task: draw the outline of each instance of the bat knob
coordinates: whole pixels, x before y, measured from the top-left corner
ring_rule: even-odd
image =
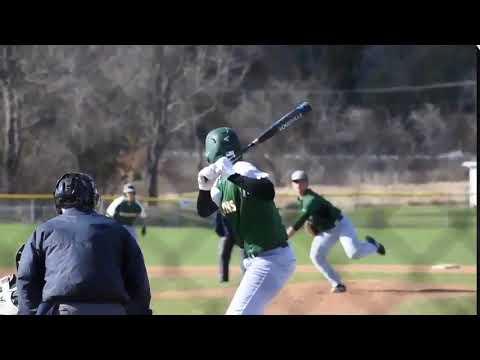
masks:
[[[307,113],[313,110],[312,109],[312,108],[308,102],[304,102],[297,106],[297,110],[302,113]]]

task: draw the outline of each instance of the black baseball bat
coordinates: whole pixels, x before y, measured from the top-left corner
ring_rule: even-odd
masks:
[[[234,158],[229,159],[234,163],[240,159],[242,155],[243,155],[257,145],[262,143],[271,138],[276,134],[283,131],[289,127],[295,122],[302,118],[312,110],[312,108],[308,102],[301,102],[295,109],[288,113],[284,115],[278,120],[276,121],[266,130],[258,137],[250,143],[237,154],[236,154]],[[204,178],[205,182],[209,179]]]
[[[279,132],[283,131],[289,127],[295,122],[302,118],[312,110],[312,108],[308,102],[301,102],[295,109],[281,117],[280,119],[275,122],[266,130],[262,134],[241,150],[239,154],[236,154],[235,158],[231,159],[233,163],[234,162],[238,161],[242,155],[251,150],[255,146],[264,142],[272,137]]]

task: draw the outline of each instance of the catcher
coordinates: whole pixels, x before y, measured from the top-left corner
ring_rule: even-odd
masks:
[[[384,246],[368,235],[365,241],[360,241],[357,236],[354,226],[348,217],[324,198],[312,191],[309,187],[308,175],[303,171],[295,171],[292,175],[291,179],[293,188],[299,196],[299,201],[301,213],[294,225],[288,228],[287,232],[289,239],[304,225],[308,233],[314,237],[310,253],[310,257],[314,265],[324,276],[328,280],[332,287],[331,293],[344,293],[347,289],[340,276],[332,267],[327,260],[327,256],[332,248],[339,240],[347,256],[351,259],[360,259],[376,253],[385,257],[386,251]]]
[[[17,284],[16,286],[17,279],[16,274],[11,274],[13,275],[6,276],[0,279],[0,315],[18,315],[18,305]],[[16,271],[18,272],[18,269],[21,256],[23,250],[25,245],[23,245],[17,250],[15,258]]]

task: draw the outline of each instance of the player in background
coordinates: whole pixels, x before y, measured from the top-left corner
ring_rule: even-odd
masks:
[[[138,222],[142,225],[141,232],[142,236],[146,236],[146,225],[145,223],[146,213],[143,206],[136,200],[136,189],[132,184],[128,183],[123,186],[123,195],[115,199],[106,210],[106,216],[114,219],[123,225],[138,242],[138,238],[135,226]]]
[[[295,256],[287,241],[287,234],[274,200],[275,194],[274,186],[266,173],[260,171],[248,162],[238,161],[233,164],[231,160],[240,152],[241,146],[236,134],[231,128],[219,128],[210,132],[206,138],[206,156],[209,166],[201,170],[198,175],[199,190],[197,208],[199,216],[208,217],[219,209],[232,226],[237,244],[244,249],[247,259],[243,260],[246,271],[227,310],[225,315],[260,315],[264,313],[265,308],[282,289],[293,274],[296,266]]]
[[[328,280],[332,287],[332,293],[341,293],[346,292],[346,287],[340,276],[332,267],[326,259],[332,247],[339,241],[349,259],[360,259],[376,253],[383,256],[386,254],[384,246],[368,235],[365,241],[360,241],[357,236],[354,226],[348,217],[324,198],[312,191],[309,187],[309,182],[307,173],[303,171],[296,171],[291,175],[292,186],[299,197],[299,204],[301,209],[301,213],[294,225],[288,228],[287,232],[289,239],[305,224],[307,232],[314,237],[310,253],[310,257],[314,265],[324,276]]]
[[[229,267],[232,253],[235,243],[235,239],[232,227],[226,218],[222,215],[220,211],[217,211],[215,225],[215,233],[220,237],[219,244],[219,271],[220,283],[225,283],[229,282]],[[244,250],[240,248],[241,254],[241,262],[240,267],[243,275],[245,271],[243,264],[244,257]]]

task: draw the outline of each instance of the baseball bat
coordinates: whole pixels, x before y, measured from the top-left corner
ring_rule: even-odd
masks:
[[[301,102],[295,109],[281,117],[280,119],[276,121],[266,130],[258,137],[241,150],[240,153],[235,156],[235,158],[231,159],[233,163],[234,162],[238,161],[240,157],[257,145],[262,143],[273,137],[276,134],[283,131],[289,127],[295,122],[302,118],[312,110],[312,108],[308,102]]]
[[[235,157],[230,159],[234,163],[240,159],[242,155],[243,155],[249,151],[257,145],[262,143],[273,137],[276,134],[283,131],[289,127],[295,122],[302,118],[312,110],[312,108],[308,102],[303,102],[294,109],[288,113],[284,115],[276,121],[258,137],[255,139],[239,152]],[[209,179],[204,178],[205,182]]]

